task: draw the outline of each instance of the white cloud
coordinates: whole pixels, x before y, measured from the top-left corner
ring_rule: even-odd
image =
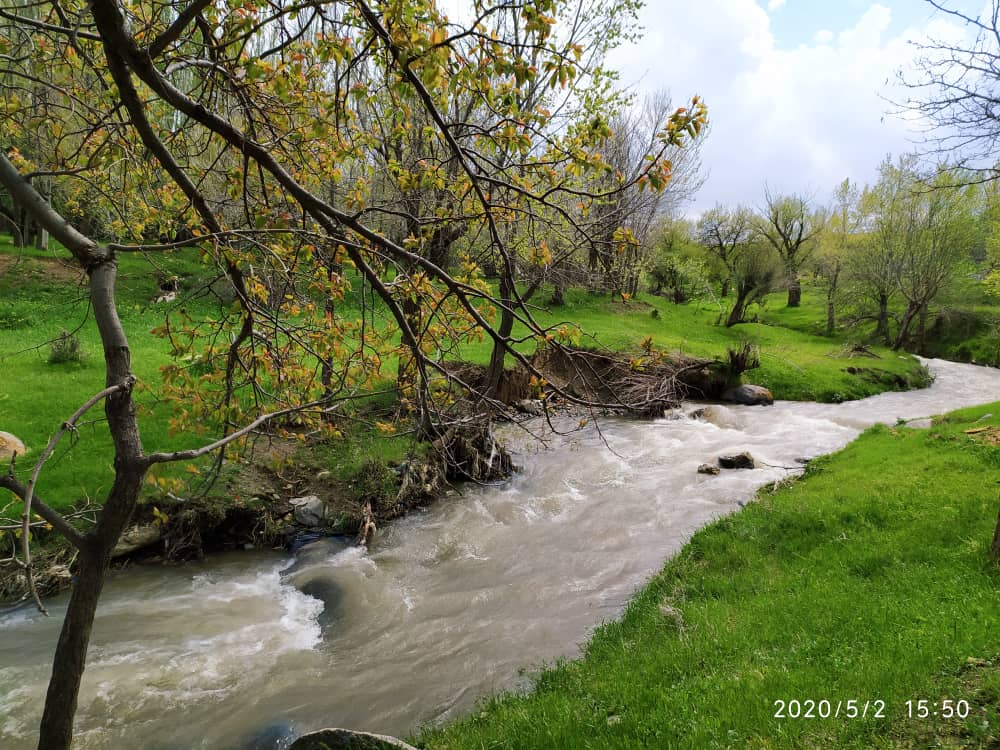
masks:
[[[710,175],[693,208],[699,211],[717,202],[758,204],[766,181],[774,190],[802,192],[826,201],[834,185],[848,176],[861,182],[874,180],[878,163],[888,152],[899,153],[911,149],[914,136],[902,119],[886,116],[896,71],[912,60],[916,52],[908,40],[959,36],[965,32],[939,15],[921,28],[911,28],[889,37],[892,12],[886,4],[874,3],[847,28],[802,30],[803,43],[791,48],[777,45],[765,8],[753,0],[704,0],[678,5],[648,4],[642,21],[648,32],[643,42],[615,53],[611,62],[622,70],[624,82],[636,82],[639,90],[669,89],[678,103],[696,93],[705,97],[712,125],[702,156]]]
[[[818,45],[828,45],[833,41],[834,37],[833,32],[827,29],[821,29],[814,34],[814,42]]]
[[[769,0],[767,5],[767,9],[769,12],[773,12],[779,9],[784,5],[786,0]]]

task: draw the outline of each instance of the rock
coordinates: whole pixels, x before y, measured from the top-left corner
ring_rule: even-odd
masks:
[[[112,559],[127,555],[159,542],[162,537],[162,530],[159,524],[150,524],[152,525],[134,527],[125,531],[112,552]]]
[[[700,465],[697,470],[698,473],[703,474],[712,475],[716,475],[720,474],[720,469],[718,466],[706,463]]]
[[[27,450],[23,442],[11,433],[4,432],[0,431],[0,459],[9,464],[10,458],[15,454],[19,457],[24,455]]]
[[[689,413],[689,418],[699,420],[706,420],[710,415],[711,411],[711,407],[702,407],[697,409],[696,409]]]
[[[301,736],[292,744],[289,750],[417,750],[414,747],[394,737],[341,729],[324,729]]]
[[[316,495],[309,495],[290,499],[289,504],[293,507],[294,517],[296,522],[305,526],[312,527],[322,526],[326,520],[327,510],[326,504]]]
[[[729,402],[746,405],[772,405],[774,400],[772,393],[767,389],[761,386],[748,384],[744,384],[733,388],[729,389],[722,394],[722,400]]]
[[[544,408],[542,403],[540,400],[528,399],[522,399],[514,404],[516,411],[533,416],[542,416],[544,413]]]
[[[755,469],[755,460],[749,452],[743,452],[739,454],[728,456],[722,456],[718,458],[718,464],[721,468],[728,469]]]

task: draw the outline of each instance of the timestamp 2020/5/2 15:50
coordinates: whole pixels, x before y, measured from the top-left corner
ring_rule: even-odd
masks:
[[[867,700],[857,699],[837,700],[823,699],[785,700],[773,700],[774,718],[785,719],[818,719],[835,718],[858,719],[880,719],[886,717],[887,703],[882,699]],[[933,717],[945,719],[957,718],[964,719],[970,714],[970,704],[965,700],[946,699],[936,700],[921,699],[905,701],[904,706],[904,717],[922,719]]]

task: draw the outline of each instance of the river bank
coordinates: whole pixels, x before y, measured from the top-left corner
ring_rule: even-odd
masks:
[[[878,424],[841,451],[811,462],[800,480],[758,493],[755,503],[700,530],[630,602],[621,620],[601,626],[583,648],[583,657],[538,673],[530,692],[492,698],[464,720],[420,735],[418,746],[440,750],[461,748],[802,747],[873,748],[951,747],[992,748],[1000,741],[1000,653],[995,633],[1000,632],[1000,568],[989,556],[999,504],[996,483],[1000,461],[1000,402],[947,414],[926,431]]]
[[[80,747],[141,743],[153,747],[246,747],[248,738],[277,725],[295,733],[335,725],[402,735],[425,723],[461,718],[481,696],[512,688],[531,688],[531,669],[561,656],[572,657],[597,623],[615,618],[639,587],[702,526],[750,501],[761,485],[771,486],[793,473],[779,467],[841,448],[871,422],[931,415],[1000,391],[1000,371],[931,362],[939,377],[932,388],[839,405],[778,402],[773,408],[722,406],[710,418],[690,419],[691,405],[677,418],[644,423],[616,419],[569,436],[550,436],[548,449],[509,437],[523,471],[500,487],[463,487],[457,502],[436,503],[388,525],[367,549],[313,546],[293,569],[285,557],[260,551],[215,557],[181,566],[139,568],[109,581],[81,700]],[[11,718],[4,744],[29,747],[62,602],[56,597],[51,621],[27,611],[19,619],[0,619],[0,664],[4,664],[0,710]],[[762,468],[704,477],[695,471],[702,462],[745,449],[761,460]],[[494,738],[503,746],[499,723]]]

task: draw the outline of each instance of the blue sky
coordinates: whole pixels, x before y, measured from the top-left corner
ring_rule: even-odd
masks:
[[[879,162],[889,153],[897,154],[915,148],[919,133],[903,119],[887,113],[890,100],[902,95],[895,83],[895,72],[909,65],[917,53],[913,43],[933,38],[959,39],[970,32],[963,25],[921,0],[824,0],[648,0],[640,20],[646,31],[642,40],[615,51],[609,61],[640,94],[666,88],[678,104],[695,93],[705,97],[713,125],[701,153],[709,178],[686,213],[694,215],[716,203],[756,205],[762,200],[765,183],[778,192],[798,192],[826,202],[836,184],[846,177],[864,183],[874,180]],[[951,0],[950,6],[974,14],[983,2]]]

